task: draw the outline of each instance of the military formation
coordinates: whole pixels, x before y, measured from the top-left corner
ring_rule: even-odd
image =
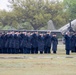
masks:
[[[51,35],[51,33],[50,32],[44,33],[46,34],[40,33],[36,32],[38,31],[34,32],[30,33],[30,32],[23,31],[23,32],[14,31],[10,31],[5,33],[1,32],[0,35],[0,53],[1,53],[5,54],[3,53],[8,54],[16,54],[20,53],[27,54],[39,54],[37,53],[44,54],[42,53],[47,54],[48,54],[52,52],[55,54],[57,53],[57,49],[58,41],[56,34]]]
[[[66,34],[64,36],[65,45],[66,55],[70,55],[70,50],[72,53],[76,53],[76,32],[68,32],[70,31],[66,32]]]

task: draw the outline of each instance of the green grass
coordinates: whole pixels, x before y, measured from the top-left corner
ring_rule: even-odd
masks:
[[[14,60],[10,59],[0,59],[0,75],[76,75],[76,70],[75,72],[76,68],[76,62],[75,58],[50,58],[52,59],[49,58],[45,59],[47,58],[39,59],[34,58],[32,59],[12,59]]]
[[[64,46],[60,46],[59,44],[57,54],[52,54],[54,53],[48,54],[0,54],[0,75],[76,75],[76,53],[71,53],[71,55],[67,56],[65,53],[65,51]]]

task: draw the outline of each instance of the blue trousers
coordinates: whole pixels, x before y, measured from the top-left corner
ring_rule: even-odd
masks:
[[[66,51],[66,55],[70,55],[70,50],[68,48]]]

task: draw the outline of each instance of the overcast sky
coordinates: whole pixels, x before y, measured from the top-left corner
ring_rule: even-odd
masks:
[[[0,9],[4,9],[9,10],[8,6],[7,8],[8,3],[9,5],[8,0],[0,0]]]
[[[9,3],[8,0],[0,0],[0,9],[4,9],[8,11],[9,10],[11,9],[6,6],[10,4]],[[56,0],[52,0],[54,1]]]

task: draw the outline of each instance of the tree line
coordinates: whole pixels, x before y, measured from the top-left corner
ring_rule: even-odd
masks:
[[[7,12],[9,11],[4,10],[0,10],[0,29],[24,29],[22,28],[29,29],[36,29],[34,30],[41,29],[43,27],[45,30],[47,26],[47,22],[50,20],[52,20],[54,24],[57,29],[69,22],[69,19],[73,19],[72,20],[76,18],[76,7],[75,9],[76,5],[76,0],[64,0],[62,1],[58,0],[54,1],[48,0],[10,0],[9,3],[10,3],[9,8],[11,8],[11,11]]]

